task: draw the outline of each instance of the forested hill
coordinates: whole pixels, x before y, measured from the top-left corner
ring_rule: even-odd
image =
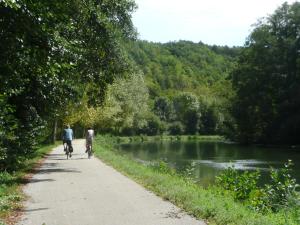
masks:
[[[239,51],[239,48],[234,48],[214,46],[208,46],[202,43],[194,43],[190,41],[169,42],[164,44],[160,43],[155,43],[144,41],[136,41],[127,45],[127,49],[130,56],[140,69],[144,73],[149,90],[152,97],[158,96],[162,94],[171,93],[175,91],[185,91],[194,93],[198,95],[207,94],[208,92],[212,92],[213,86],[218,82],[227,78],[234,65],[235,59]]]

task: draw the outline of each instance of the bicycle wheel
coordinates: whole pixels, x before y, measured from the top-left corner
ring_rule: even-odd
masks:
[[[66,154],[68,160],[69,157],[69,146],[67,144],[66,149]]]
[[[92,155],[92,146],[90,144],[88,147],[88,158],[90,159]]]

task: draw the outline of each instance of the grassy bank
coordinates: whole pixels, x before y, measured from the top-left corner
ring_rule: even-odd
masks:
[[[225,139],[224,137],[216,135],[179,135],[175,136],[169,135],[151,136],[147,136],[141,135],[139,136],[121,137],[117,137],[117,142],[122,143],[136,142],[155,141],[181,141],[196,140],[215,141],[224,141]]]
[[[25,184],[30,175],[34,170],[34,169],[42,158],[57,145],[48,145],[46,146],[42,146],[38,148],[38,150],[31,154],[31,155],[21,159],[20,162],[14,172],[0,172],[0,225],[5,223],[5,221],[14,219],[10,216],[21,208],[21,202],[24,198],[21,188],[23,184]]]
[[[291,210],[282,211],[277,213],[269,213],[261,214],[240,203],[235,201],[232,196],[225,192],[222,188],[214,187],[204,188],[197,185],[191,180],[184,177],[176,173],[164,164],[159,164],[155,166],[150,166],[143,165],[126,156],[120,154],[114,149],[114,145],[118,142],[117,138],[106,136],[100,136],[96,138],[95,150],[95,154],[105,162],[113,167],[163,198],[172,202],[190,214],[200,219],[204,219],[212,224],[261,225],[295,225],[300,223],[297,220],[297,215]]]

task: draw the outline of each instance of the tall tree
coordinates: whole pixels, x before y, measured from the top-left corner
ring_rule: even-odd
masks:
[[[189,134],[195,134],[198,130],[200,118],[199,103],[197,96],[191,93],[185,92],[187,93],[182,93],[176,96],[173,101],[174,105],[175,113],[176,111],[177,119],[183,123],[185,127],[185,132]]]
[[[146,86],[142,74],[132,74],[125,78],[116,79],[116,80],[113,84],[109,86],[103,109],[102,108],[98,123],[100,128],[105,129],[114,129],[113,131],[117,134],[121,133],[125,130],[136,130],[140,129],[145,126],[147,122],[146,118],[148,111],[148,90]]]
[[[154,102],[154,113],[158,116],[160,120],[165,121],[170,121],[175,118],[173,105],[171,101],[168,97],[161,96],[161,97],[156,98]]]
[[[296,2],[290,5],[285,3],[276,10],[274,14],[259,22],[254,30],[251,34],[242,53],[237,67],[233,74],[233,85],[237,92],[237,98],[234,107],[234,115],[237,121],[239,134],[239,139],[245,142],[274,143],[278,143],[299,144],[300,120],[300,32],[300,3]]]

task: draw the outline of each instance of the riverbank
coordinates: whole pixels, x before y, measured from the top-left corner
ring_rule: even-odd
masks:
[[[170,135],[165,135],[149,136],[141,135],[139,136],[131,136],[117,137],[116,140],[119,143],[141,142],[152,141],[181,141],[196,140],[215,141],[226,141],[226,140],[223,136],[215,135],[176,135],[178,136]]]
[[[34,171],[37,166],[42,162],[42,160],[57,144],[55,145],[48,145],[39,147],[38,150],[29,156],[23,159],[14,172],[0,172],[0,225],[5,224],[13,224],[16,216],[22,207],[21,202],[25,197],[21,189],[24,184],[26,184],[31,175]]]
[[[243,204],[234,200],[233,197],[222,189],[217,187],[204,188],[196,184],[190,179],[178,174],[162,163],[155,166],[150,166],[143,165],[128,157],[118,153],[113,147],[121,140],[118,138],[106,136],[100,136],[96,138],[95,147],[95,154],[105,162],[150,190],[163,198],[170,201],[197,218],[206,219],[211,224],[234,224],[241,225],[245,224],[266,225],[273,225],[299,224],[293,213],[287,210],[276,213],[268,213],[262,214],[255,211]]]

